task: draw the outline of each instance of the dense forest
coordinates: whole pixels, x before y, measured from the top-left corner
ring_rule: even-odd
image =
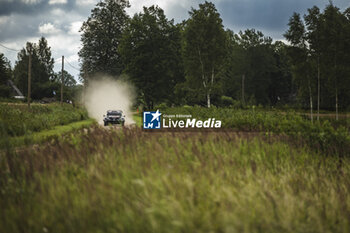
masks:
[[[287,42],[277,41],[255,29],[235,32],[225,27],[218,11],[213,3],[206,2],[190,10],[188,19],[176,24],[166,16],[163,10],[158,6],[144,7],[142,11],[131,17],[125,12],[130,5],[127,0],[105,0],[99,2],[81,28],[81,36],[82,47],[79,53],[81,64],[80,81],[88,86],[89,81],[106,75],[131,82],[137,90],[137,103],[151,109],[160,104],[171,106],[186,105],[243,107],[251,105],[274,106],[280,107],[285,106],[315,110],[347,111],[350,107],[350,45],[350,8],[342,11],[331,3],[322,10],[315,6],[302,16],[297,13],[291,15],[287,30],[284,35]],[[50,97],[59,92],[60,75],[53,72],[53,62],[50,49],[45,38],[41,38],[37,44],[29,44],[19,53],[13,71],[4,55],[0,56],[1,79],[0,85],[2,95],[8,95],[4,80],[13,77],[15,83],[25,95],[27,90],[28,54],[32,52],[33,80],[33,99],[39,99],[45,97]],[[70,74],[65,73],[66,86],[75,87],[76,83]],[[74,87],[69,95],[73,96]]]

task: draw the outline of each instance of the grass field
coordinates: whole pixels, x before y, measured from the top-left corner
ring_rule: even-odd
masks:
[[[109,232],[348,232],[350,228],[350,173],[349,158],[326,157],[311,151],[306,147],[291,145],[287,138],[277,136],[267,137],[252,133],[219,132],[215,133],[145,133],[136,128],[122,131],[107,131],[93,127],[88,133],[83,132],[66,140],[41,148],[36,151],[24,151],[17,155],[11,154],[1,157],[0,232]]]
[[[226,128],[220,131],[174,132],[146,132],[137,127],[120,129],[102,128],[95,125],[85,130],[78,130],[63,137],[54,134],[51,141],[33,149],[29,147],[18,150],[7,150],[0,152],[0,232],[188,232],[350,232],[350,158],[348,152],[349,133],[346,121],[342,123],[324,122],[311,124],[309,120],[293,114],[284,115],[271,112],[245,110],[215,109],[211,112],[206,109],[181,108],[179,113],[190,112],[196,117],[203,118],[220,113]],[[141,115],[134,115],[135,124],[141,125]],[[36,134],[49,135],[50,130]],[[169,113],[176,110],[169,109],[162,111]]]
[[[87,120],[88,116],[87,112],[84,108],[78,107],[73,107],[72,105],[66,104],[61,105],[59,104],[32,104],[30,109],[28,109],[27,105],[21,104],[4,103],[0,103],[0,136],[22,136],[28,133],[37,132],[44,130],[51,129],[56,126],[63,125],[78,121]]]
[[[9,147],[18,147],[46,141],[51,139],[60,137],[66,133],[92,125],[96,121],[89,119],[85,109],[81,107],[74,107],[71,105],[66,104],[62,105],[58,104],[32,104],[30,110],[25,104],[11,103],[0,103],[0,150]]]
[[[8,141],[7,140],[8,145],[12,146],[13,147],[19,147],[43,142],[56,139],[61,137],[66,134],[71,133],[77,130],[90,127],[97,122],[93,119],[89,119],[66,124],[68,125],[62,125],[56,126],[51,129],[38,132],[31,133],[23,136],[14,137],[10,137]],[[0,148],[6,148],[7,145],[0,145]]]

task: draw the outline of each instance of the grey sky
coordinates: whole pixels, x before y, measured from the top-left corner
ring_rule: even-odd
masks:
[[[22,49],[25,45],[26,41],[37,42],[40,36],[44,36],[47,38],[52,50],[53,56],[56,60],[55,67],[56,71],[60,69],[60,58],[63,54],[69,62],[75,67],[79,68],[78,57],[77,53],[80,47],[80,35],[78,31],[82,23],[90,15],[90,11],[99,0],[0,0],[0,43],[8,47],[16,49]],[[271,36],[274,40],[279,40],[283,39],[283,34],[286,30],[288,20],[294,11],[304,14],[306,9],[316,5],[323,9],[326,4],[328,4],[328,0],[213,0],[224,22],[225,27],[232,29],[235,32],[249,28],[255,28],[262,31],[267,36]],[[176,22],[180,22],[188,17],[188,12],[192,7],[197,8],[199,3],[204,2],[199,0],[130,0],[131,7],[126,11],[131,15],[142,10],[142,6],[158,5],[163,8],[168,18],[174,18]],[[17,56],[16,52],[0,47],[0,52],[5,54],[11,61],[13,66]],[[350,6],[349,0],[333,0],[334,4],[343,10]],[[79,72],[71,67],[67,63],[66,69],[77,78]]]

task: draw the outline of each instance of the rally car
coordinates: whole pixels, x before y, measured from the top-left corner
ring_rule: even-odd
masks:
[[[104,120],[103,118],[104,124],[104,126],[107,126],[109,124],[121,124],[123,127],[125,123],[125,116],[123,116],[123,112],[120,110],[108,110],[107,113],[107,115],[104,115]]]

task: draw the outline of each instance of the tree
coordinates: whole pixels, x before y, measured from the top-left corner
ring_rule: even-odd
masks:
[[[81,76],[84,79],[92,78],[96,74],[100,73],[115,76],[120,75],[123,69],[120,55],[118,49],[124,31],[128,24],[129,17],[126,13],[125,9],[130,6],[128,0],[104,0],[99,2],[93,10],[88,20],[84,22],[81,28],[82,35],[81,39],[82,45],[79,55],[82,63]]]
[[[76,85],[77,83],[73,76],[65,70],[64,69],[63,74],[64,86],[67,87],[71,87]],[[62,72],[62,71],[57,72],[59,73],[55,73],[52,80],[57,83],[61,84]]]
[[[326,67],[325,72],[328,78],[327,83],[330,94],[334,97],[335,101],[336,119],[338,120],[339,97],[344,91],[344,85],[342,85],[347,78],[346,72],[348,65],[346,57],[348,52],[346,49],[346,38],[350,38],[346,33],[346,26],[348,22],[346,16],[341,13],[338,8],[331,3],[325,9],[321,16],[322,28],[323,40],[322,40],[323,60]]]
[[[286,57],[284,51],[284,46],[282,42],[272,44],[272,39],[266,36],[261,32],[254,29],[250,29],[243,32],[241,30],[238,34],[228,31],[228,54],[225,59],[223,71],[219,74],[222,78],[222,84],[224,95],[229,96],[238,100],[240,99],[243,106],[248,98],[250,104],[277,104],[279,100],[287,101],[291,90],[290,75],[287,68]]]
[[[18,59],[15,64],[14,70],[14,74],[15,82],[17,86],[21,91],[25,95],[27,95],[28,75],[28,66],[29,52],[27,48],[32,48],[32,88],[32,99],[40,99],[44,97],[51,97],[54,89],[54,85],[51,81],[53,74],[53,67],[54,61],[51,55],[51,50],[47,43],[46,39],[42,37],[39,41],[38,45],[34,43],[27,42],[28,46],[20,51],[17,56]]]
[[[308,88],[310,103],[311,107],[313,92],[317,84],[317,106],[318,112],[321,107],[329,109],[335,103],[336,118],[338,119],[338,108],[349,106],[350,92],[349,88],[350,84],[350,70],[349,66],[350,58],[350,25],[349,9],[342,12],[330,2],[326,7],[322,13],[316,6],[310,8],[304,18],[306,29],[299,15],[295,13],[290,20],[289,29],[285,35],[286,39],[290,41],[292,45],[288,50],[291,57],[293,71],[293,75],[298,86],[299,95],[303,95]]]
[[[167,101],[171,103],[174,96],[174,85],[182,80],[181,51],[181,40],[179,28],[173,24],[173,20],[169,21],[164,14],[164,12],[161,8],[154,6],[148,7],[143,7],[143,13],[135,14],[131,21],[129,26],[125,31],[123,38],[120,45],[119,52],[123,59],[125,67],[124,71],[135,85],[138,91],[139,99],[151,110],[156,103]]]
[[[73,76],[65,70],[63,71],[64,89],[63,95],[64,95],[63,99],[66,100],[72,100],[75,96],[76,89],[77,83]],[[61,71],[59,72],[54,74],[52,80],[55,84],[55,90],[56,96],[60,96],[61,90],[61,83],[62,73]]]
[[[306,36],[306,32],[304,23],[301,19],[300,14],[294,13],[290,19],[288,24],[289,28],[287,32],[283,36],[291,43],[291,47],[287,50],[291,60],[294,79],[298,86],[299,95],[303,95],[304,93],[308,93],[309,97],[310,112],[311,118],[312,123],[313,121],[313,81],[311,72],[310,72],[312,64],[310,61],[310,56],[309,49],[307,45]]]
[[[9,60],[3,55],[5,54],[0,53],[0,97],[9,97],[10,95],[11,90],[9,86],[8,88],[7,82],[10,78],[11,80],[11,68]]]
[[[272,44],[272,39],[269,37],[265,37],[263,33],[259,31],[255,31],[254,29],[249,29],[241,33],[240,31],[238,36],[237,34],[238,44],[242,47],[245,59],[241,63],[243,68],[242,71],[242,80],[244,77],[244,88],[245,96],[249,96],[259,103],[262,104],[270,104],[270,101],[268,93],[269,86],[272,84],[271,75],[276,69],[276,66],[274,56],[274,52]]]
[[[226,34],[223,27],[222,20],[214,4],[206,1],[204,4],[199,4],[199,10],[193,9],[190,12],[190,18],[186,21],[184,30],[183,53],[186,77],[189,84],[195,89],[203,90],[205,95],[208,108],[211,106],[211,95],[215,89],[215,85],[219,83],[216,79],[218,74],[222,68],[222,66],[226,53],[225,47],[226,43]]]
[[[306,38],[308,42],[310,48],[311,58],[316,60],[317,68],[317,119],[319,122],[320,100],[320,95],[321,79],[320,74],[321,76],[320,58],[321,60],[321,42],[322,38],[321,29],[320,12],[319,8],[317,6],[313,6],[315,7],[308,9],[308,14],[304,16],[305,23],[307,28],[308,32],[306,32]]]
[[[241,78],[244,73],[246,69],[247,62],[246,55],[247,55],[243,47],[239,43],[239,36],[230,30],[226,30],[227,38],[227,54],[223,63],[223,66],[220,74],[221,78],[222,94],[237,100],[241,99],[242,106],[243,104],[243,97],[242,82]]]
[[[270,104],[274,105],[290,103],[290,102],[294,101],[293,97],[295,92],[292,79],[292,74],[287,53],[288,49],[287,45],[280,41],[276,41],[272,46],[273,50],[274,63],[274,67],[270,75],[270,84],[267,91],[270,100]]]
[[[342,94],[341,99],[340,99],[343,104],[344,108],[349,109],[350,109],[350,66],[346,64],[345,68],[345,74],[344,79],[341,86],[342,86],[343,90]],[[346,51],[350,51],[350,7],[344,11],[344,16],[346,17],[346,21],[344,29],[345,38],[344,39],[345,44],[344,46],[344,50]],[[344,58],[344,62],[347,64],[350,64],[350,52],[346,52]]]

